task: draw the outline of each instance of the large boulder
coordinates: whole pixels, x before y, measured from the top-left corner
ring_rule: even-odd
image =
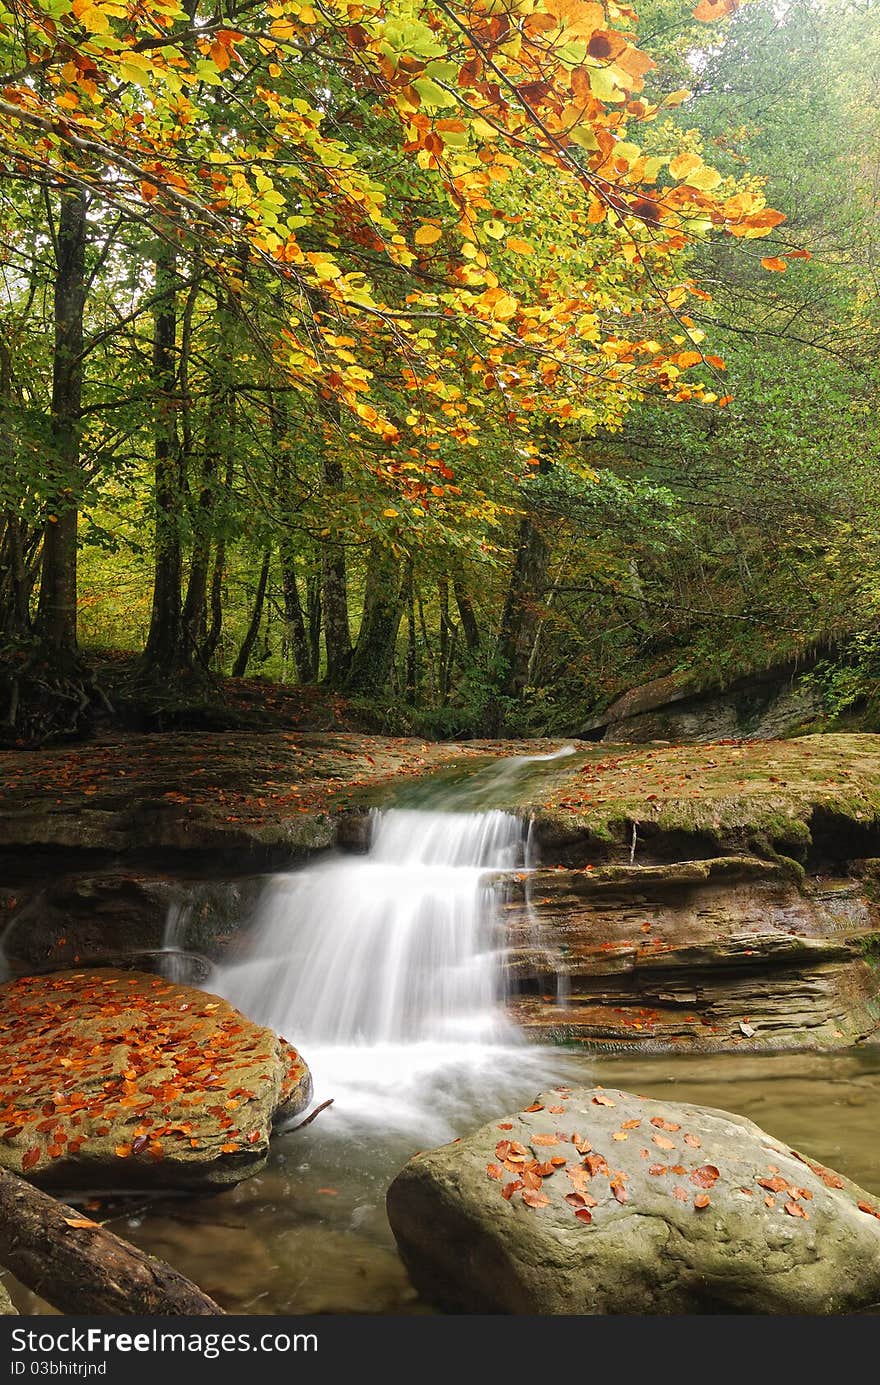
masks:
[[[47,1187],[201,1186],[234,1183],[255,1173],[265,1164],[273,1121],[301,1111],[311,1096],[311,1078],[304,1062],[286,1040],[250,1021],[221,998],[146,973],[108,969],[23,977],[0,988],[0,1165]]]
[[[750,1121],[722,1111],[596,1088],[551,1090],[525,1111],[492,1122],[464,1139],[412,1158],[391,1185],[387,1200],[389,1217],[401,1254],[421,1295],[448,1311],[529,1314],[664,1314],[717,1312],[827,1314],[858,1310],[880,1300],[880,1213],[871,1197],[851,1182],[770,1136]]]

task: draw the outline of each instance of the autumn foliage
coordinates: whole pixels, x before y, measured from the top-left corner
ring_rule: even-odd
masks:
[[[279,285],[273,352],[296,389],[346,406],[351,428],[375,439],[365,457],[372,469],[428,504],[455,497],[453,448],[476,444],[488,417],[516,426],[528,452],[549,420],[588,429],[618,420],[628,401],[650,387],[684,400],[726,401],[716,386],[722,360],[705,354],[686,308],[701,291],[686,272],[686,249],[715,231],[737,238],[762,237],[785,218],[766,205],[758,185],[733,186],[692,150],[664,147],[652,127],[688,94],[651,92],[652,59],[637,45],[637,16],[630,5],[579,0],[487,0],[437,4],[274,1],[248,8],[238,28],[212,11],[192,17],[173,0],[27,0],[0,14],[4,70],[2,161],[17,176],[82,187],[127,216],[142,218],[175,247],[195,246],[239,299],[257,276]],[[320,83],[355,97],[348,124],[327,118]],[[541,189],[553,187],[553,215],[544,215]],[[702,20],[733,7],[703,5]],[[531,184],[538,201],[521,197]]]

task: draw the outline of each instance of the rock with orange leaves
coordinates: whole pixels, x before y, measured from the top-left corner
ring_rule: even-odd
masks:
[[[102,968],[23,977],[0,988],[0,1165],[45,1187],[193,1187],[234,1183],[259,1171],[266,1161],[273,1121],[302,1111],[311,1096],[311,1078],[306,1064],[286,1040],[248,1019],[219,997],[145,973]]]
[[[558,1088],[542,1095],[523,1111],[496,1120],[456,1142],[413,1157],[392,1183],[387,1196],[388,1215],[402,1256],[420,1296],[446,1311],[525,1314],[846,1313],[866,1308],[880,1299],[880,1207],[878,1201],[837,1173],[738,1116],[720,1110],[641,1097],[611,1088]]]

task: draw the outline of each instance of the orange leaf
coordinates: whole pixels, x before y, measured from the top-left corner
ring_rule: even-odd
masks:
[[[805,1209],[797,1202],[792,1200],[784,1204],[784,1211],[788,1214],[794,1217],[798,1217],[804,1219],[809,1219],[809,1215]]]
[[[777,256],[772,257],[764,257],[761,261],[761,265],[765,270],[773,272],[785,272],[787,268],[785,260]]]
[[[695,1169],[691,1175],[691,1181],[701,1187],[708,1188],[712,1188],[720,1176],[718,1168],[709,1164]]]
[[[693,11],[694,17],[702,22],[714,22],[733,12],[738,8],[739,0],[701,0]]]
[[[537,1190],[529,1188],[525,1188],[522,1193],[522,1200],[529,1206],[533,1208],[539,1208],[548,1205],[549,1199],[547,1195]]]
[[[702,1210],[710,1205],[710,1199],[705,1193],[694,1196],[694,1207],[699,1210]]]

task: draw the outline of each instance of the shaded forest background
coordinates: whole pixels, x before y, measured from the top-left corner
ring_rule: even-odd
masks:
[[[758,0],[733,14],[722,30],[695,35],[689,9],[653,1],[640,7],[640,44],[659,64],[650,81],[661,92],[687,86],[694,95],[664,117],[679,149],[698,151],[727,178],[756,177],[787,222],[760,243],[717,238],[687,246],[687,270],[705,294],[689,312],[705,348],[723,359],[726,406],[644,392],[612,418],[566,431],[548,420],[539,450],[524,468],[498,412],[445,472],[401,486],[368,468],[333,399],[304,397],[274,359],[277,300],[244,261],[215,274],[208,256],[178,254],[149,224],[8,170],[0,185],[2,259],[0,547],[4,738],[12,743],[79,731],[125,707],[140,724],[173,724],[181,709],[222,699],[221,676],[245,676],[336,691],[375,727],[430,736],[573,734],[625,689],[671,673],[708,687],[785,660],[812,657],[828,723],[880,724],[880,464],[877,447],[880,232],[880,5]],[[552,177],[513,188],[509,208],[552,259],[558,210]],[[47,673],[44,700],[22,711],[22,669],[39,690],[47,627],[61,619],[61,643],[79,674],[73,692]],[[330,119],[371,139],[369,99],[340,86],[325,93]],[[75,591],[51,591],[53,552],[78,547]],[[57,295],[70,268],[83,312],[67,313],[77,339],[58,331]],[[71,458],[59,444],[59,409],[77,441],[74,508]],[[77,358],[84,367],[73,382],[58,364]],[[760,260],[790,252],[773,273]]]

